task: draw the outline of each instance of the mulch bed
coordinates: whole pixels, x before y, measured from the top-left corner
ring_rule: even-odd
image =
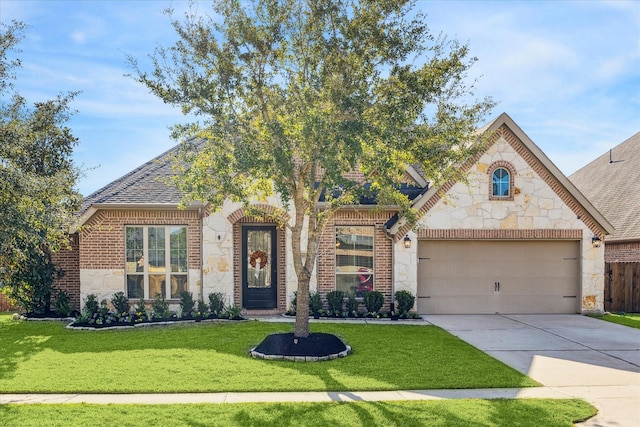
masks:
[[[264,355],[281,356],[327,357],[331,355],[337,355],[347,351],[347,346],[335,335],[324,333],[312,333],[306,338],[295,338],[293,333],[283,333],[281,334],[273,334],[266,337],[253,351]]]

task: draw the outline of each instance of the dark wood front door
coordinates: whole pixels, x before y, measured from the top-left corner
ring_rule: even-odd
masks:
[[[242,230],[242,291],[243,309],[266,309],[277,308],[277,234],[275,226],[244,226]]]

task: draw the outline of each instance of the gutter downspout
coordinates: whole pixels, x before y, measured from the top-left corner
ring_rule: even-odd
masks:
[[[200,301],[206,302],[204,299],[204,282],[203,278],[204,262],[204,238],[203,234],[204,230],[204,219],[202,213],[202,207],[198,207],[198,212],[200,219],[200,232],[201,246],[200,251],[201,249],[200,258]]]

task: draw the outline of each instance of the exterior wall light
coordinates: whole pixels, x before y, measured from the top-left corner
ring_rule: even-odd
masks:
[[[601,247],[602,243],[602,242],[600,238],[601,237],[596,236],[592,237],[592,244],[594,248],[598,248]]]
[[[408,235],[407,234],[404,238],[404,247],[408,249],[409,248],[411,247],[412,242]]]

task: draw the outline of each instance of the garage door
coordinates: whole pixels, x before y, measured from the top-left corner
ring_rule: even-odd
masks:
[[[418,312],[422,314],[535,313],[578,313],[580,273],[579,254],[579,242],[575,241],[420,241],[419,245],[418,282]]]

